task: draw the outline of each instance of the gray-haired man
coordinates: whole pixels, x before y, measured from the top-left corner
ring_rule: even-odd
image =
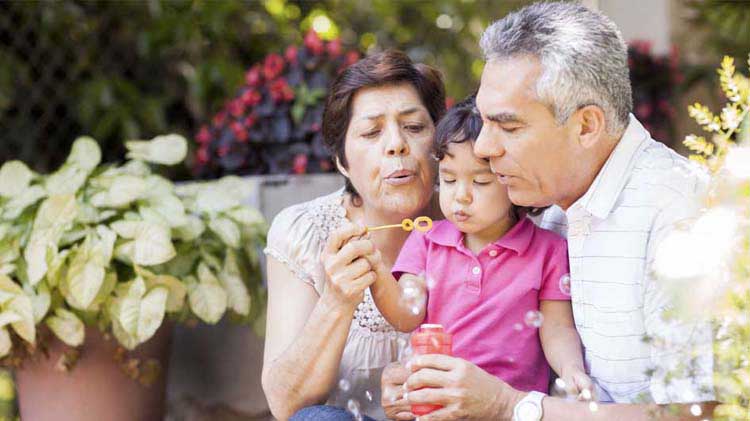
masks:
[[[437,354],[414,358],[407,384],[409,403],[437,403],[445,406],[419,420],[479,419],[484,420],[514,419],[522,421],[604,419],[608,420],[684,419],[699,411],[709,414],[713,407],[711,335],[709,325],[667,322],[660,316],[671,303],[648,269],[656,247],[675,222],[691,217],[707,179],[684,159],[653,139],[630,113],[632,105],[625,44],[617,28],[608,18],[576,3],[537,3],[511,14],[487,28],[480,43],[487,60],[476,102],[485,124],[475,146],[475,154],[489,159],[493,170],[509,190],[509,196],[516,205],[541,207],[555,204],[538,223],[567,235],[571,268],[571,293],[576,325],[586,349],[585,358],[600,404],[596,405],[518,391],[466,361]],[[692,376],[668,380],[671,371],[684,361],[692,364]],[[679,404],[677,413],[662,409],[667,404]],[[389,378],[391,371],[384,376],[384,388],[396,382]],[[644,337],[656,337],[660,341],[644,341]],[[697,401],[705,404],[690,408]]]

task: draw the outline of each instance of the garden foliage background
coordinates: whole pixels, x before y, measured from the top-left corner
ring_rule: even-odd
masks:
[[[122,160],[125,152],[121,139],[148,138],[167,132],[178,132],[194,140],[202,126],[223,109],[242,84],[246,70],[270,53],[282,53],[289,45],[303,45],[303,37],[313,28],[324,41],[339,39],[345,49],[365,53],[391,47],[404,49],[416,60],[437,66],[445,73],[449,98],[460,99],[476,87],[482,66],[476,41],[485,25],[529,1],[453,0],[421,1],[417,0],[229,1],[148,1],[132,2],[61,1],[57,2],[15,1],[0,3],[0,162],[15,158],[31,164],[36,171],[46,172],[59,166],[76,135],[90,134],[101,143],[105,161]],[[720,54],[736,52],[741,58],[750,48],[750,13],[745,2],[690,1],[691,25],[704,30],[705,66],[681,60],[678,45],[672,55],[663,59],[650,55],[647,42],[634,44],[633,70],[637,111],[643,120],[653,120],[664,141],[675,145],[685,134],[674,130],[675,104],[682,92],[701,80],[715,86],[713,66]],[[213,178],[231,171],[220,165],[209,171],[195,171],[195,153],[185,166],[170,170],[172,178]],[[271,171],[294,172],[294,165],[283,165]],[[253,173],[268,172],[267,166],[238,172]],[[270,143],[284,143],[286,139],[265,139]]]

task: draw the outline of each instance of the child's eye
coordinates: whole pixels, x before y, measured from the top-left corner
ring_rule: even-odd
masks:
[[[368,138],[372,138],[376,137],[379,133],[381,131],[377,130],[371,130],[373,131],[369,131],[362,134],[362,137]]]
[[[442,179],[441,182],[448,184],[452,184],[455,183],[455,179]]]
[[[477,185],[483,186],[491,184],[491,182],[489,181],[476,181],[476,180],[472,182]]]
[[[417,133],[421,132],[424,128],[424,125],[407,125],[406,128],[409,131],[413,133]]]
[[[501,127],[502,130],[507,133],[511,134],[516,132],[521,128],[519,127]]]

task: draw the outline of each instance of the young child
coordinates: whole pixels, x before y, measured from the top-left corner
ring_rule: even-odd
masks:
[[[390,274],[381,270],[371,289],[375,302],[384,317],[400,331],[410,332],[423,323],[440,324],[453,336],[453,355],[469,361],[520,390],[548,392],[550,365],[564,381],[569,393],[578,393],[592,386],[584,368],[580,340],[573,322],[569,288],[567,247],[564,239],[556,234],[537,227],[525,216],[528,210],[515,207],[509,200],[506,188],[491,171],[489,163],[473,155],[473,144],[483,125],[472,97],[452,108],[439,123],[436,129],[434,151],[439,163],[439,196],[441,209],[447,220],[436,221],[429,232],[413,231],[405,243]],[[411,306],[402,304],[416,289],[426,290],[426,306]],[[397,282],[409,284],[410,288],[400,288]]]

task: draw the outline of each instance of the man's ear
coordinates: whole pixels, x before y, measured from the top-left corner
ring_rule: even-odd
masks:
[[[343,165],[338,157],[335,157],[335,164],[339,172],[347,178],[350,178],[347,170]]]
[[[603,111],[598,105],[587,105],[576,111],[578,123],[578,136],[581,147],[588,149],[594,147],[601,140],[607,138],[606,119]]]

